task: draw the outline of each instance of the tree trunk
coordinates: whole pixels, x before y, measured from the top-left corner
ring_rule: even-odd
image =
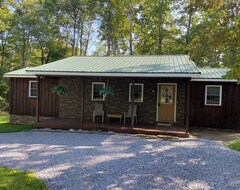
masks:
[[[84,55],[86,56],[89,45],[89,43],[91,35],[91,23],[89,23],[89,30],[87,35],[87,39],[85,44]]]
[[[76,38],[75,40],[76,36],[76,18],[74,21],[73,37],[72,48],[72,56],[74,56],[74,51],[75,53],[74,49],[75,51],[75,42]]]
[[[107,29],[107,56],[110,56],[111,54],[111,39],[112,41],[111,37],[112,31],[111,21],[112,19],[111,10],[109,10],[108,13]]]
[[[75,44],[75,50],[74,55],[77,55],[78,54],[78,50],[79,36],[80,36],[79,31],[80,30],[79,25],[77,31],[77,36]]]
[[[25,66],[25,52],[26,46],[26,42],[24,39],[23,43],[22,52],[22,68],[26,67]]]
[[[161,22],[162,16],[159,17],[158,30],[158,50],[157,54],[160,55],[162,54],[162,43],[163,39],[162,28],[162,20]]]
[[[133,28],[133,17],[132,19],[133,15],[132,17],[133,12],[132,7],[133,9],[132,4],[132,0],[130,0],[130,5],[131,3],[130,7],[131,5],[129,17],[130,22],[130,26],[129,41],[129,51],[130,55],[133,55],[133,45],[132,47],[133,42],[132,38]]]
[[[186,47],[188,45],[190,41],[189,37],[190,31],[192,24],[192,18],[193,12],[191,11],[191,7],[188,13],[188,22],[187,26],[186,39]],[[185,52],[188,54],[188,51]]]
[[[4,59],[5,49],[5,45],[4,41],[3,34],[1,34],[1,48],[2,46],[1,51],[1,67],[5,66],[4,65]]]
[[[133,45],[132,36],[132,22],[131,20],[130,29],[130,34],[129,47],[130,55],[133,55],[133,50],[132,43]]]
[[[41,47],[41,63],[43,66],[44,62],[44,49],[45,48]]]
[[[111,52],[111,39],[109,29],[108,30],[107,43],[107,56],[110,56]]]
[[[48,52],[45,63],[46,65],[49,61],[51,53],[49,52]]]
[[[25,56],[25,68],[27,66],[28,68],[29,64],[29,58],[31,54],[31,49],[30,45],[31,39],[31,25],[28,26],[27,35],[26,43]]]
[[[85,22],[81,21],[81,25],[80,28],[81,26],[80,31],[80,40],[79,38],[80,44],[80,56],[83,56],[83,39],[84,27],[84,23]]]

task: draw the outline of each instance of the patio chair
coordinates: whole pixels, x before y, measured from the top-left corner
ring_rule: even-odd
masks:
[[[126,121],[126,117],[129,121],[129,118],[131,118],[132,110],[132,105],[129,105],[128,112],[126,112],[128,113],[124,112],[124,125]],[[137,105],[134,105],[133,116],[137,124]]]
[[[104,115],[103,104],[101,103],[95,103],[95,108],[93,112],[93,122],[95,122],[96,115],[97,116],[101,116],[102,118],[102,124],[104,121]]]

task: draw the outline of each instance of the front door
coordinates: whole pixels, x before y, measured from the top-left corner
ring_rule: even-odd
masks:
[[[176,106],[175,108],[176,100],[176,85],[172,84],[159,84],[158,101],[158,121],[163,122],[174,122],[175,118],[175,112]]]

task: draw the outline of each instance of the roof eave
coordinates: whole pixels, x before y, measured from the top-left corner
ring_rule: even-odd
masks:
[[[27,71],[27,72],[35,75],[39,75],[59,76],[90,76],[95,77],[93,76],[100,77],[170,77],[177,78],[181,77],[186,78],[199,77],[200,75],[200,73],[119,73],[107,72],[109,73],[103,72],[99,73],[89,72],[62,72],[42,71]]]
[[[238,82],[238,80],[234,79],[220,79],[206,78],[194,78],[190,80],[192,81],[207,82]]]
[[[36,78],[36,76],[34,75],[20,75],[8,74],[4,74],[4,77],[9,78]]]

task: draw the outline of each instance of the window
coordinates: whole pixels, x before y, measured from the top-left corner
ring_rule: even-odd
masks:
[[[37,97],[37,81],[29,81],[29,97]]]
[[[205,90],[205,105],[221,106],[222,96],[222,86],[218,85],[206,85]]]
[[[101,89],[105,87],[105,83],[103,82],[93,82],[92,85],[92,100],[103,100],[105,99],[104,95],[100,95],[99,93]]]
[[[172,104],[173,102],[173,86],[161,86],[161,104]]]
[[[137,83],[135,83],[134,86],[134,102],[143,102],[143,84]],[[132,100],[132,83],[130,83],[129,88],[129,102],[133,101]]]

